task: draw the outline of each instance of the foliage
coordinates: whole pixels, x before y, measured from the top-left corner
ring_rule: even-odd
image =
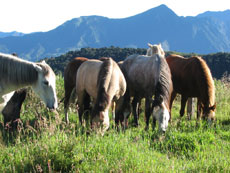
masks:
[[[71,51],[58,57],[46,59],[47,63],[53,68],[56,73],[61,73],[62,75],[64,71],[64,67],[69,63],[69,61],[76,57],[85,57],[91,59],[98,59],[101,57],[111,57],[117,62],[118,62],[123,60],[130,55],[135,54],[146,54],[146,49],[141,48],[135,49],[137,48],[121,48],[112,46],[107,48],[106,47],[102,48],[83,48],[79,50],[75,51]],[[226,73],[230,73],[230,53],[214,53],[216,54],[201,55],[207,63],[211,70],[212,74],[215,78],[219,79]],[[166,57],[170,54],[177,54],[181,55],[185,57],[189,57],[197,55],[198,54],[193,53],[187,54],[189,53],[183,53],[168,51],[170,52],[166,52]]]
[[[59,107],[57,112],[49,112],[45,107],[30,89],[22,109],[21,122],[16,132],[11,132],[7,130],[1,124],[0,133],[0,172],[153,172],[230,172],[230,156],[230,109],[228,105],[230,97],[228,77],[227,76],[221,80],[216,81],[217,121],[210,126],[205,121],[197,122],[195,118],[188,122],[186,117],[179,119],[179,100],[176,100],[173,107],[173,119],[165,135],[159,134],[157,129],[145,131],[144,128],[145,125],[142,111],[140,119],[140,125],[138,128],[130,126],[126,131],[118,131],[114,129],[114,122],[111,118],[111,127],[107,133],[103,137],[94,133],[88,134],[86,130],[79,125],[75,105],[71,105],[70,116],[70,125],[65,124],[64,117],[63,103],[59,103]],[[63,80],[62,76],[57,76],[57,92],[59,100],[64,97]],[[130,117],[129,124],[131,124],[133,117]],[[3,124],[3,119],[0,123]]]

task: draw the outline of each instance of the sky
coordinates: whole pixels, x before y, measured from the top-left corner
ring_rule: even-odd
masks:
[[[48,31],[53,29],[62,24],[68,20],[82,16],[96,15],[103,16],[111,18],[123,18],[135,15],[143,12],[163,4],[167,5],[171,9],[179,16],[195,16],[206,11],[222,11],[230,9],[230,0],[0,0],[1,7],[0,12],[0,32],[7,32],[16,31],[20,32],[27,33],[42,31]]]

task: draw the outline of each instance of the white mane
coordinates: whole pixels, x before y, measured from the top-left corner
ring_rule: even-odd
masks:
[[[1,84],[5,83],[6,84],[11,84],[15,85],[28,84],[32,83],[36,81],[38,77],[38,74],[32,62],[26,61],[16,57],[16,56],[4,54],[0,53],[0,80]]]

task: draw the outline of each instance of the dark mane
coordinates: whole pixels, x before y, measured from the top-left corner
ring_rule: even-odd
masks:
[[[171,96],[171,93],[173,89],[173,85],[171,81],[171,74],[170,69],[165,59],[166,58],[159,58],[161,61],[159,65],[160,70],[159,79],[156,86],[155,91],[155,96],[153,106],[156,105],[160,105],[162,102],[163,100],[165,103],[167,108],[169,109],[170,100]]]
[[[96,102],[94,107],[93,116],[97,114],[97,113],[106,109],[106,108],[110,103],[109,95],[107,94],[108,82],[110,81],[111,77],[112,70],[113,64],[113,62],[111,58],[107,58],[109,59],[104,59],[99,72],[98,77],[97,85],[98,89],[97,94],[99,96],[101,97],[97,97]]]

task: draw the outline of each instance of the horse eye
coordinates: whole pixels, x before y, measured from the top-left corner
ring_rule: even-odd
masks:
[[[43,84],[48,86],[49,82],[48,81],[44,81]]]

